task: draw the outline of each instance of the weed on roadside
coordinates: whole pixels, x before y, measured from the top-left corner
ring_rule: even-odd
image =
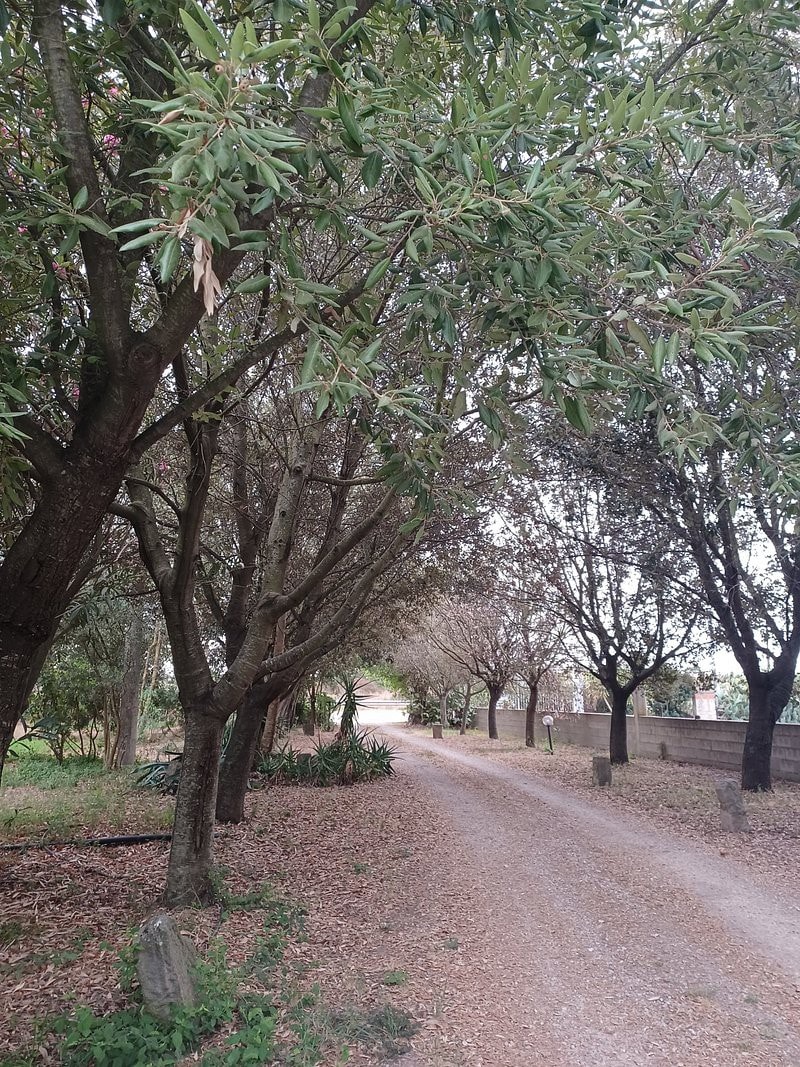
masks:
[[[293,1047],[287,1050],[281,1062],[296,1067],[309,1067],[332,1060],[321,1058],[327,1050],[327,1056],[338,1054],[337,1064],[347,1063],[354,1045],[389,1057],[399,1055],[408,1050],[408,1041],[419,1028],[409,1013],[390,1004],[367,1007],[350,1006],[333,1010],[326,1007],[320,997],[318,989],[314,988],[296,1002],[292,1011]]]

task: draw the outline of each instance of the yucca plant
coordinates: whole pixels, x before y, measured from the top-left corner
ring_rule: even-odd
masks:
[[[311,753],[296,753],[289,745],[279,752],[264,757],[259,766],[259,772],[271,781],[298,782],[320,786],[329,786],[384,777],[393,774],[393,760],[397,757],[395,749],[371,735],[366,730],[328,743],[318,740]]]
[[[359,692],[367,682],[360,680],[351,675],[341,675],[338,679],[343,691],[336,706],[341,712],[340,725],[338,733],[341,738],[347,738],[355,734],[359,705]]]
[[[180,779],[182,757],[178,755],[168,760],[150,762],[137,767],[135,773],[135,782],[138,787],[155,789],[169,795],[176,795]]]
[[[169,759],[154,761],[138,766],[135,771],[135,783],[138,787],[156,789],[171,796],[177,794],[182,766],[182,753],[175,753]],[[221,753],[221,759],[224,755],[231,736],[235,719],[235,715],[226,723],[223,733]]]

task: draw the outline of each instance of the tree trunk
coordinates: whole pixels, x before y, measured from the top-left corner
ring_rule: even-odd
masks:
[[[497,706],[502,693],[502,689],[492,685],[488,685],[489,699],[487,718],[488,722],[488,733],[489,739],[496,740],[500,740],[497,725]]]
[[[137,368],[136,382],[110,387],[84,419],[79,421],[68,448],[63,454],[59,476],[43,486],[42,497],[0,564],[0,770],[16,724],[20,719],[54,637],[62,613],[80,587],[80,576],[91,556],[93,542],[129,466],[131,443],[137,432],[158,377],[157,352],[143,345],[127,354]]]
[[[627,692],[618,689],[608,690],[611,700],[610,744],[609,749],[611,764],[625,764],[629,762],[627,743]]]
[[[204,904],[212,897],[211,874],[213,860],[213,837],[218,775],[223,729],[222,721],[205,714],[202,709],[193,709],[187,713],[186,733],[167,876],[165,900],[169,906],[181,906],[199,902]]]
[[[248,781],[257,753],[260,729],[266,702],[269,698],[269,687],[263,682],[252,687],[237,715],[220,769],[216,809],[216,818],[218,822],[237,823],[243,822]]]
[[[140,703],[147,651],[144,632],[144,623],[141,607],[136,607],[134,611],[130,627],[126,635],[125,646],[125,670],[120,693],[118,717],[119,725],[115,751],[114,766],[118,767],[131,766],[135,763]]]
[[[260,740],[258,748],[262,755],[269,755],[272,751],[274,744],[278,719],[282,704],[282,700],[276,696],[268,705],[264,722],[264,728]]]
[[[525,743],[527,747],[535,747],[535,721],[538,704],[539,688],[538,681],[533,681],[528,679],[529,692],[529,696],[526,708]]]
[[[313,677],[309,687],[308,696],[308,702],[303,721],[303,731],[306,736],[313,736],[316,731],[316,687]]]
[[[10,639],[2,631],[2,623],[0,623],[0,718],[0,781],[8,748],[12,741],[16,726],[23,716],[27,703],[52,643],[55,631],[38,645],[33,640],[26,640],[23,634],[12,634]]]
[[[794,677],[794,672],[769,685],[765,681],[763,675],[748,680],[749,714],[743,752],[741,786],[744,791],[772,791],[771,762],[774,728],[788,701]]]
[[[461,720],[459,735],[466,735],[467,731],[467,725],[469,720],[471,700],[472,688],[471,682],[467,682]]]
[[[445,690],[440,694],[439,703],[440,722],[443,729],[448,728],[448,714],[447,703],[449,691]]]
[[[315,712],[313,706],[309,704],[304,710],[304,713],[302,725],[304,735],[309,736],[314,736],[316,729],[316,721]]]

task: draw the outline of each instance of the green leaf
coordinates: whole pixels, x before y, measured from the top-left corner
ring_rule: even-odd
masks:
[[[248,57],[249,62],[260,63],[267,62],[278,56],[290,51],[295,51],[301,42],[295,38],[282,38],[251,53]]]
[[[79,214],[74,217],[80,229],[88,229],[105,237],[115,240],[114,235],[109,227],[105,222],[98,218],[90,215]]]
[[[362,179],[367,189],[371,190],[378,184],[383,166],[383,157],[381,153],[377,151],[372,151],[366,158],[362,167]]]
[[[219,63],[221,58],[212,41],[201,26],[186,11],[181,9],[179,15],[182,23],[190,39],[202,56],[209,61],[215,64]]]
[[[300,384],[307,385],[314,378],[316,371],[316,367],[320,349],[320,340],[318,336],[312,335],[309,340],[305,357],[300,376]]]
[[[160,230],[153,230],[134,239],[124,244],[120,247],[120,252],[131,251],[153,244],[162,239],[166,236],[166,231]]]
[[[125,11],[125,0],[102,0],[100,7],[101,17],[106,24],[110,26],[116,25],[122,17]],[[2,10],[4,6],[3,0],[0,0],[0,32],[2,32]]]
[[[374,287],[383,277],[386,273],[391,263],[391,258],[387,257],[375,265],[368,274],[364,282],[364,289],[368,290]]]
[[[355,115],[353,104],[350,98],[340,91],[337,95],[337,109],[345,130],[354,143],[360,147],[363,145],[363,134],[358,125]]]
[[[121,234],[140,231],[146,229],[150,229],[163,223],[164,219],[154,218],[141,219],[115,227],[112,232],[114,233]]]
[[[270,277],[263,275],[259,275],[254,277],[247,279],[236,286],[233,293],[242,294],[249,294],[261,292],[269,286],[270,282]]]
[[[565,414],[569,422],[576,428],[586,435],[591,434],[593,427],[593,423],[581,397],[564,396],[564,408]]]
[[[787,228],[791,226],[800,219],[800,198],[798,198],[791,206],[780,222],[780,228]]]
[[[181,248],[180,241],[176,235],[171,235],[164,243],[158,254],[156,265],[160,276],[163,282],[167,282],[173,275],[180,258]]]
[[[740,200],[734,197],[730,201],[730,205],[732,213],[739,222],[748,227],[752,225],[753,219],[751,214],[746,205]]]
[[[661,375],[666,357],[667,349],[666,343],[663,336],[659,335],[653,347],[652,356],[654,370],[657,375]]]
[[[410,55],[412,44],[409,34],[402,34],[399,38],[393,52],[391,60],[392,66],[399,68],[404,68]]]
[[[627,330],[629,335],[634,342],[639,345],[646,354],[651,354],[652,350],[652,345],[650,339],[647,334],[639,325],[635,320],[628,318],[627,323]]]
[[[84,184],[78,191],[73,199],[73,207],[78,211],[80,211],[88,204],[89,196],[87,187]]]

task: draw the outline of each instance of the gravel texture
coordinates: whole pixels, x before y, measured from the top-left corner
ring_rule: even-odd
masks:
[[[460,837],[462,876],[469,881],[475,914],[482,914],[494,951],[493,970],[505,966],[505,977],[494,996],[503,1006],[503,1045],[487,1046],[483,1063],[502,1065],[546,1064],[550,1067],[669,1065],[687,1067],[800,1065],[800,911],[789,892],[789,877],[773,888],[747,871],[747,850],[734,859],[738,838],[721,851],[703,839],[703,827],[679,835],[680,819],[671,808],[667,827],[658,825],[658,817],[629,813],[621,796],[591,792],[589,752],[574,749],[543,782],[532,760],[554,767],[554,757],[496,748],[490,759],[473,753],[489,743],[450,739],[436,743],[407,731],[389,731],[415,755],[407,757],[407,769],[437,795]],[[578,790],[552,783],[559,774],[566,783],[580,764],[582,780]],[[657,763],[652,773],[670,775]]]

